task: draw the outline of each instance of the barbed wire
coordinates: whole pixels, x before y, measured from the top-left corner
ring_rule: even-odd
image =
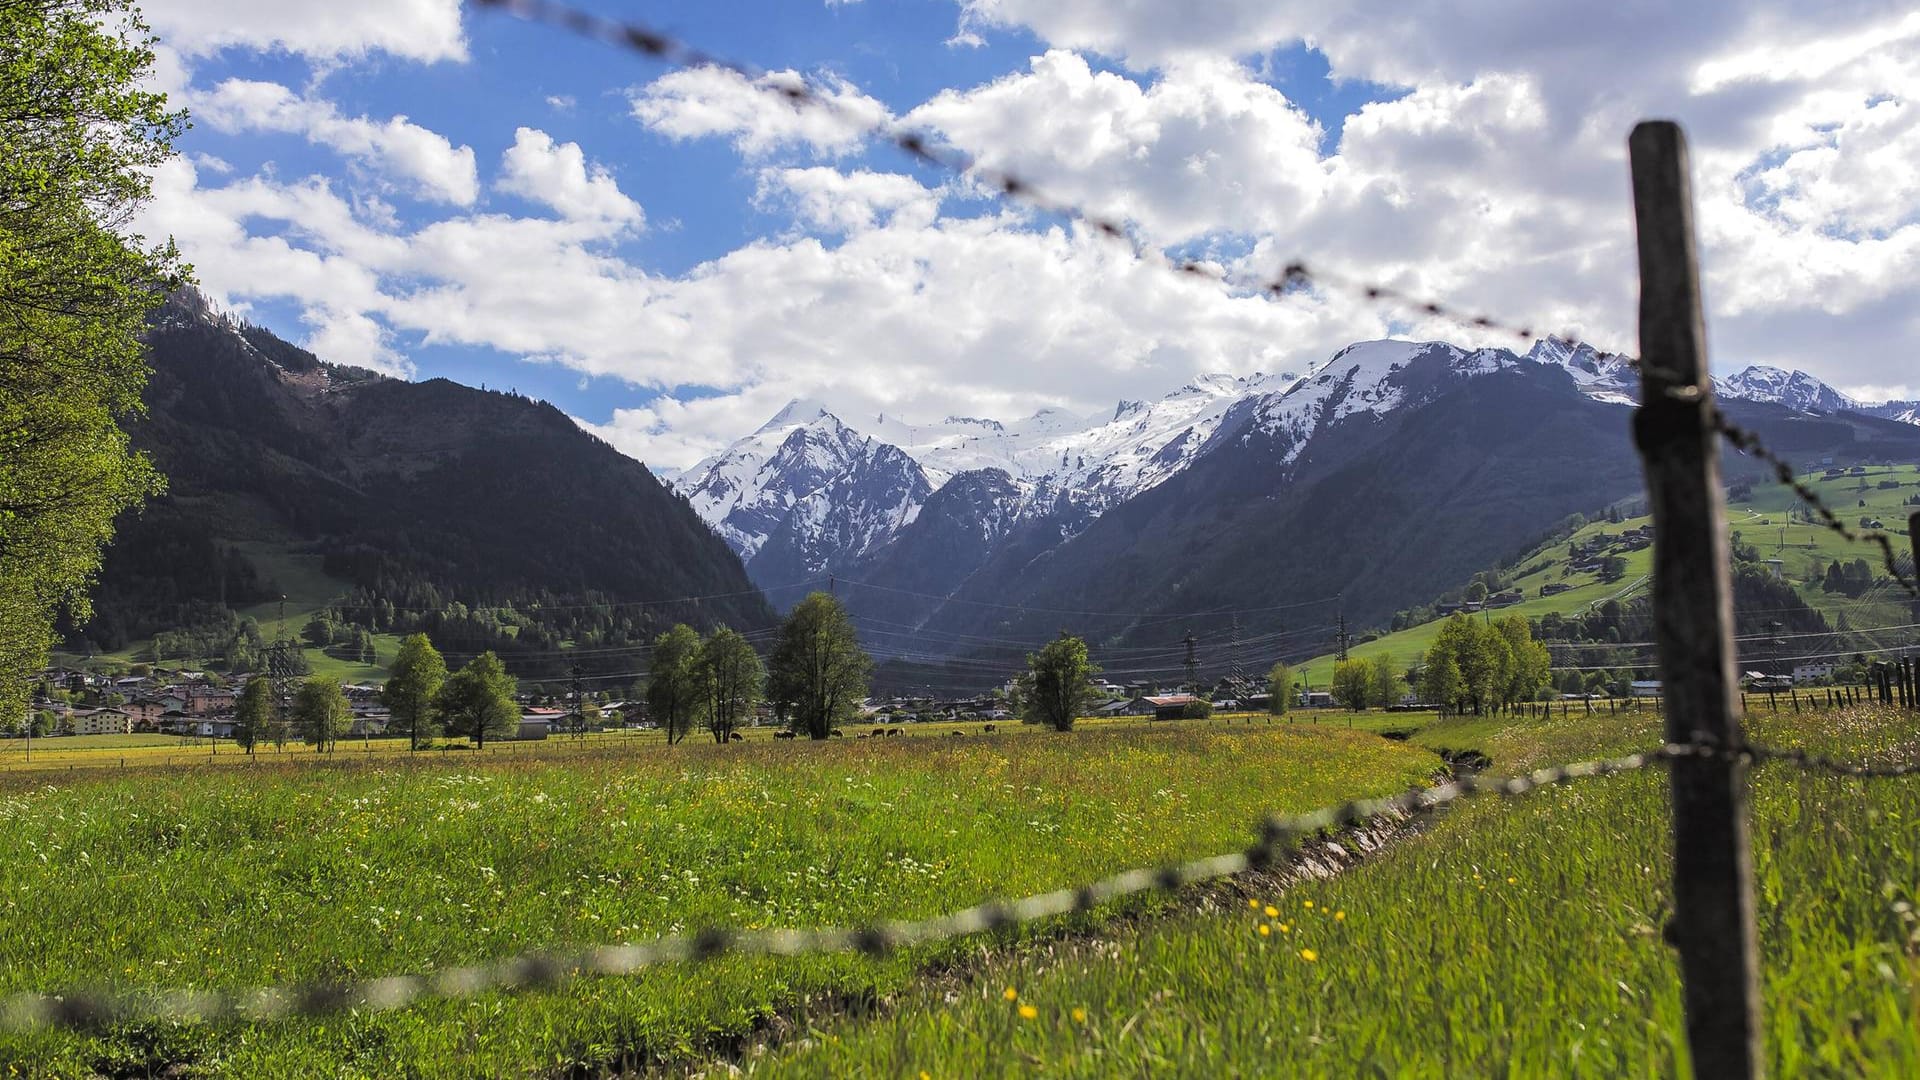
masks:
[[[1889,574],[1897,584],[1915,596],[1920,598],[1920,583],[1900,569],[1898,555],[1889,536],[1885,532],[1877,530],[1857,531],[1847,526],[1812,487],[1800,479],[1791,463],[1764,445],[1756,433],[1737,425],[1716,408],[1712,413],[1715,427],[1735,449],[1770,466],[1779,483],[1790,488],[1798,498],[1815,512],[1822,525],[1850,542],[1875,544],[1879,549]]]
[[[717,68],[739,76],[752,88],[775,97],[796,110],[812,109],[837,116],[852,130],[886,142],[918,162],[963,179],[1030,208],[1080,221],[1096,234],[1128,244],[1136,258],[1157,264],[1176,274],[1210,281],[1232,288],[1247,288],[1223,265],[1212,260],[1172,257],[1140,239],[1125,222],[1045,193],[1042,187],[1011,171],[984,165],[960,149],[941,144],[925,131],[907,129],[889,119],[878,121],[835,96],[816,90],[801,76],[790,77],[709,52],[647,24],[599,15],[556,0],[470,0],[478,8],[499,10],[529,22],[552,26],[680,69]],[[1276,298],[1320,287],[1346,292],[1374,304],[1394,306],[1406,312],[1448,320],[1463,327],[1509,336],[1526,343],[1539,339],[1534,324],[1499,319],[1383,283],[1372,282],[1299,259],[1287,261],[1279,273],[1258,283],[1258,292]],[[1553,335],[1569,341],[1582,340],[1583,335],[1567,330]]]
[[[0,1030],[19,1032],[47,1029],[90,1030],[135,1020],[213,1023],[266,1022],[336,1013],[396,1011],[423,1000],[468,998],[482,993],[552,988],[584,976],[629,976],[666,962],[702,962],[723,956],[787,957],[823,953],[887,954],[897,950],[1021,926],[1052,917],[1086,912],[1104,903],[1151,892],[1161,892],[1281,865],[1292,842],[1328,829],[1348,827],[1381,817],[1402,817],[1482,795],[1518,796],[1553,785],[1638,771],[1684,758],[1780,762],[1852,777],[1887,778],[1920,774],[1920,764],[1882,767],[1841,761],[1803,751],[1746,745],[1732,749],[1715,743],[1672,743],[1650,751],[1547,768],[1511,777],[1468,776],[1386,797],[1354,800],[1295,815],[1270,815],[1261,825],[1255,843],[1245,849],[1153,868],[1135,868],[1077,887],[988,902],[924,920],[880,922],[853,928],[739,930],[719,928],[665,936],[644,943],[607,945],[572,951],[540,950],[482,963],[346,983],[319,983],[238,990],[158,989],[128,991],[78,988],[49,993],[18,992],[0,1001]]]

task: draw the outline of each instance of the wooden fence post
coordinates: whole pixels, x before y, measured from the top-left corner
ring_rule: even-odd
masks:
[[[1680,126],[1667,120],[1638,123],[1629,138],[1640,274],[1641,404],[1634,417],[1634,437],[1642,457],[1652,520],[1660,540],[1652,552],[1655,629],[1669,742],[1740,746],[1745,741],[1732,707],[1734,657],[1730,557],[1713,403],[1704,347],[1687,149]],[[1760,1075],[1761,1030],[1746,768],[1737,758],[1681,757],[1670,763],[1674,849],[1674,917],[1667,936],[1680,953],[1687,1034],[1695,1076],[1748,1079]]]

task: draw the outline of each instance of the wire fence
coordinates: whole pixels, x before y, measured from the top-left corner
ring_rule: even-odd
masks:
[[[242,989],[108,989],[77,987],[51,992],[20,992],[0,1000],[0,1030],[23,1032],[47,1029],[91,1031],[116,1024],[152,1020],[213,1024],[256,1023],[321,1017],[338,1012],[391,1012],[426,1000],[468,998],[485,993],[551,989],[581,977],[625,977],[662,964],[703,962],[729,956],[787,957],[828,953],[860,953],[875,956],[989,932],[1006,931],[1146,893],[1164,892],[1283,865],[1294,843],[1327,831],[1424,812],[1478,796],[1514,797],[1555,785],[1636,772],[1689,757],[1750,763],[1768,761],[1855,778],[1898,778],[1920,773],[1920,763],[1887,766],[1837,760],[1796,749],[1699,743],[1670,743],[1646,752],[1579,762],[1507,777],[1468,776],[1386,797],[1353,800],[1298,814],[1268,816],[1252,844],[1243,849],[1155,867],[1134,868],[1080,886],[982,903],[927,919],[882,922],[848,928],[742,930],[721,928],[567,951],[542,950],[431,971],[348,982],[321,982]]]

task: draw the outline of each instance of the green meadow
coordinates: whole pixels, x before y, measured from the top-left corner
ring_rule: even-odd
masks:
[[[1478,799],[1438,816],[1426,830],[1338,877],[1273,891],[1240,890],[1132,933],[1102,935],[1050,952],[1009,954],[957,984],[906,997],[878,1021],[828,1027],[752,1062],[752,1072],[782,1076],[1465,1076],[1667,1076],[1688,1074],[1677,964],[1661,933],[1670,909],[1666,777],[1658,771],[1590,780],[1509,800]],[[1920,958],[1920,781],[1832,779],[1768,764],[1756,773],[1753,827],[1769,1074],[1780,1076],[1910,1076],[1920,1072]],[[1604,723],[1582,716],[1501,727],[1483,721],[1439,722],[1415,737],[1430,744],[1480,747],[1500,773],[1657,743],[1656,718],[1641,713]],[[1920,761],[1920,721],[1911,713],[1865,708],[1837,713],[1756,717],[1754,738],[1884,762]]]
[[[634,940],[709,926],[816,926],[929,916],[998,896],[1052,890],[1137,865],[1240,848],[1265,810],[1295,810],[1429,782],[1440,762],[1425,750],[1330,724],[1104,725],[1070,733],[778,743],[601,745],[599,752],[541,753],[381,755],[251,765],[7,772],[0,790],[0,992],[65,986],[228,987],[358,979],[473,962],[531,949]],[[48,1033],[0,1037],[0,1063],[21,1076],[466,1077],[594,1075],[638,1067],[684,1068],[729,1053],[767,1031],[908,993],[922,973],[970,964],[983,943],[977,939],[871,958],[731,959],[571,983],[562,990],[426,1003],[401,1012],[235,1027],[138,1022],[87,1035]],[[1095,929],[1168,903],[1149,899],[1084,918]]]

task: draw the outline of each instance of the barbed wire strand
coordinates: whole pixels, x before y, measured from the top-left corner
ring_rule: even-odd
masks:
[[[792,78],[698,48],[650,25],[591,13],[556,0],[470,0],[476,7],[502,11],[529,22],[552,26],[680,69],[718,68],[739,76],[752,88],[774,96],[796,110],[813,109],[838,116],[852,130],[883,140],[917,161],[960,178],[972,180],[988,190],[1036,210],[1079,220],[1095,233],[1128,244],[1137,258],[1158,264],[1179,275],[1203,279],[1232,288],[1243,287],[1224,266],[1214,260],[1171,257],[1141,240],[1125,222],[1046,194],[1041,187],[1008,170],[987,166],[961,150],[940,144],[924,131],[905,129],[889,120],[878,121],[834,96],[815,89],[802,76]],[[1540,338],[1533,324],[1503,320],[1382,283],[1366,281],[1299,258],[1286,263],[1278,275],[1260,282],[1257,291],[1276,298],[1321,286],[1420,315],[1448,320],[1458,325],[1530,342]],[[1553,335],[1568,341],[1582,340],[1579,332],[1565,331]]]
[[[53,993],[19,992],[0,1002],[0,1030],[19,1032],[53,1028],[85,1031],[139,1019],[185,1022],[265,1022],[346,1012],[398,1011],[421,1000],[465,998],[483,993],[550,988],[583,976],[626,976],[669,962],[699,962],[726,955],[782,957],[822,953],[886,954],[900,949],[1019,926],[1052,917],[1088,911],[1103,903],[1155,891],[1164,891],[1279,865],[1293,842],[1327,829],[1427,810],[1481,795],[1519,796],[1547,786],[1638,771],[1683,758],[1776,761],[1852,777],[1901,777],[1920,772],[1920,765],[1878,767],[1841,761],[1801,751],[1748,746],[1731,750],[1714,743],[1668,744],[1652,751],[1546,768],[1507,778],[1469,776],[1383,798],[1354,800],[1296,815],[1269,815],[1249,848],[1154,868],[1135,868],[1079,887],[984,903],[925,920],[884,922],[853,928],[733,930],[716,928],[634,944],[605,945],[576,951],[540,950],[483,963],[349,983],[320,983],[234,991],[182,989],[124,991],[71,989]]]
[[[1888,572],[1897,584],[1916,597],[1920,597],[1920,583],[1900,569],[1898,554],[1888,534],[1878,530],[1857,531],[1847,526],[1825,502],[1821,495],[1800,478],[1790,462],[1764,445],[1757,434],[1736,424],[1716,409],[1713,414],[1715,427],[1735,449],[1770,466],[1779,483],[1790,488],[1798,498],[1815,512],[1824,526],[1850,542],[1875,544],[1879,549]]]

